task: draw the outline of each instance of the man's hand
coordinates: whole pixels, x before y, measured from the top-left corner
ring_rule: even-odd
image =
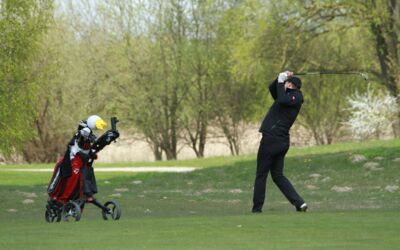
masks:
[[[278,83],[282,83],[286,81],[288,77],[287,71],[285,72],[283,72],[279,74],[278,79]]]
[[[294,75],[293,72],[289,71],[284,71],[286,72],[281,72],[278,77],[278,83],[283,83],[288,79],[292,77]]]

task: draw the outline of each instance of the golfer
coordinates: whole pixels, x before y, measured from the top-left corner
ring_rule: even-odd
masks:
[[[260,130],[262,137],[259,148],[257,158],[257,167],[254,188],[252,213],[261,213],[265,198],[266,186],[266,182],[269,171],[274,182],[293,206],[295,206],[297,211],[304,212],[307,210],[307,205],[294,188],[288,179],[283,175],[284,161],[285,156],[289,148],[290,140],[289,131],[297,116],[301,108],[303,101],[303,97],[300,90],[301,86],[301,80],[293,76],[293,72],[287,71],[279,74],[278,78],[270,84],[269,89],[274,101],[262,123]]]

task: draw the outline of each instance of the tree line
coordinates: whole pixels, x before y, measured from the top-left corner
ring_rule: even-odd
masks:
[[[384,89],[394,96],[398,95],[399,62],[398,53],[399,5],[393,0],[336,1],[320,0],[267,1],[259,0],[182,0],[124,1],[120,0],[76,1],[29,0],[23,1],[0,0],[0,136],[0,152],[7,158],[19,153],[28,162],[51,162],[62,152],[78,121],[94,113],[104,116],[117,115],[120,119],[123,133],[138,135],[149,144],[156,159],[176,159],[180,145],[186,145],[193,149],[197,157],[203,157],[208,138],[224,136],[232,154],[239,154],[243,127],[247,124],[261,121],[272,100],[267,91],[268,84],[281,71],[289,69],[295,72],[313,70],[359,71],[368,73],[375,87]],[[298,122],[311,132],[318,144],[331,143],[342,135],[343,121],[349,116],[346,98],[356,91],[361,92],[368,90],[365,81],[356,76],[331,76],[327,77],[303,77],[305,102]]]

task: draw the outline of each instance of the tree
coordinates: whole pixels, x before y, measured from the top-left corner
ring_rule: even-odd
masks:
[[[63,154],[66,149],[67,144],[74,133],[79,121],[86,118],[89,114],[87,108],[89,104],[90,100],[88,100],[85,85],[79,78],[84,74],[85,67],[79,59],[79,44],[75,38],[74,31],[67,24],[64,19],[56,19],[45,35],[41,39],[39,48],[32,66],[32,73],[38,86],[37,90],[37,95],[41,97],[36,102],[37,112],[33,120],[31,132],[33,136],[24,145],[22,151],[25,160],[29,162],[52,162],[56,161],[57,157]]]
[[[212,75],[215,80],[216,90],[216,98],[215,102],[216,116],[215,122],[220,129],[227,140],[232,155],[236,155],[240,154],[241,140],[244,131],[243,129],[245,125],[253,120],[259,113],[265,91],[265,80],[263,75],[264,71],[260,66],[261,62],[257,45],[257,37],[260,31],[259,21],[265,12],[262,5],[255,1],[251,1],[243,3],[232,1],[230,6],[223,11],[218,27],[216,43],[216,62],[213,66]]]
[[[191,0],[189,10],[189,17],[188,54],[188,64],[185,69],[189,72],[190,78],[186,80],[189,82],[188,92],[183,105],[183,114],[181,119],[185,130],[184,137],[187,143],[199,158],[204,157],[204,153],[210,122],[215,118],[215,106],[216,90],[213,77],[211,73],[212,69],[215,65],[215,48],[214,48],[217,24],[221,8],[220,3],[196,0]]]
[[[180,122],[183,101],[188,92],[187,72],[184,68],[186,64],[187,36],[186,38],[187,24],[183,1],[171,1],[155,2],[142,7],[148,21],[142,29],[135,29],[135,24],[132,20],[132,6],[120,5],[116,10],[123,13],[124,21],[120,22],[118,29],[122,35],[120,40],[124,46],[125,60],[128,65],[125,72],[128,78],[117,84],[125,116],[134,123],[135,129],[144,135],[152,148],[156,158],[160,160],[163,151],[167,159],[176,159],[178,151],[178,142],[181,136],[182,126]]]
[[[398,45],[399,43],[399,13],[400,9],[397,0],[386,0],[378,1],[374,0],[368,1],[350,1],[342,0],[334,3],[327,1],[312,1],[307,8],[307,19],[311,21],[316,21],[327,30],[330,31],[325,27],[331,27],[332,21],[338,26],[337,20],[341,20],[339,27],[349,28],[356,27],[361,27],[369,29],[369,33],[366,34],[364,39],[368,41],[370,45],[375,51],[375,59],[372,60],[377,63],[371,65],[368,71],[376,77],[376,81],[383,84],[392,96],[397,97],[399,93],[399,80],[400,66]],[[397,122],[393,124],[396,136],[400,128],[400,118]]]
[[[33,64],[38,47],[38,42],[45,33],[52,18],[53,10],[53,4],[51,0],[29,0],[25,1],[0,1],[0,95],[0,112],[1,116],[0,129],[0,136],[3,138],[0,143],[0,151],[7,156],[14,152],[19,152],[26,140],[33,136],[30,129],[36,116],[36,104],[39,97],[37,90],[40,84],[32,73]]]
[[[262,57],[269,62],[270,68],[277,72],[290,69],[295,72],[304,71],[363,71],[375,67],[374,52],[370,50],[370,44],[367,38],[369,34],[365,26],[350,26],[346,20],[340,19],[346,17],[347,13],[341,9],[342,5],[326,1],[289,1],[271,1],[266,21],[268,24],[259,39],[263,42],[260,47]],[[337,137],[342,126],[342,122],[347,114],[344,110],[347,104],[345,96],[357,89],[365,92],[366,84],[360,77],[338,77],[334,76],[324,77],[314,77],[306,76],[302,78],[304,84],[302,89],[305,97],[305,103],[299,115],[299,123],[311,131],[317,144],[330,144]]]
[[[399,52],[397,48],[399,40],[398,34],[399,30],[399,7],[396,0],[386,0],[378,1],[374,0],[368,1],[359,0],[355,1],[344,0],[338,1],[315,0],[313,1],[299,1],[304,7],[302,11],[298,14],[297,22],[302,29],[319,33],[336,32],[339,30],[346,30],[358,27],[369,29],[369,33],[364,33],[362,39],[370,43],[370,46],[375,49],[375,56],[378,63],[369,69],[369,73],[374,74],[379,82],[383,84],[393,96],[398,96],[398,87],[396,82],[399,74]],[[364,70],[360,67],[359,70]]]
[[[327,76],[309,76],[302,77],[303,83],[303,90],[305,98],[305,102],[298,119],[300,124],[311,131],[317,144],[331,144],[338,136],[348,113],[345,111],[348,105],[346,97],[357,91],[362,92],[366,91],[367,86],[367,82],[358,76],[346,75],[331,75]],[[357,39],[361,30],[354,30],[341,34],[333,33],[324,34],[310,41],[308,45],[301,48],[307,52],[308,63],[303,66],[312,69],[326,69],[335,68],[339,71],[346,71],[354,65],[361,67],[367,63],[371,55],[367,53],[360,54],[357,52],[365,50],[365,44],[361,43],[354,44],[351,48],[346,45]]]

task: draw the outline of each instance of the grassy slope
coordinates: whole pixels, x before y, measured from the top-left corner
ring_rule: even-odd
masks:
[[[400,140],[378,140],[380,141],[359,142],[361,143],[351,142],[337,144],[309,147],[295,147],[290,149],[288,153],[288,157],[294,156],[298,156],[327,154],[343,152],[355,152],[360,151],[375,154],[385,150],[386,148],[399,147],[400,145]],[[157,166],[189,166],[202,168],[232,165],[236,162],[253,160],[256,157],[253,155],[246,155],[242,156],[236,156],[224,157],[224,156],[201,159],[180,160],[176,160],[156,162],[123,162],[110,164],[106,163],[96,163],[94,167],[112,167]],[[0,169],[25,168],[53,168],[55,164],[51,163],[52,164],[22,164],[0,165]],[[372,148],[372,151],[367,150]]]
[[[0,194],[3,199],[0,205],[0,249],[45,249],[64,239],[71,238],[71,242],[57,248],[71,249],[84,243],[84,249],[151,249],[158,248],[177,249],[196,248],[231,249],[291,249],[396,249],[400,242],[397,236],[400,226],[399,212],[400,205],[399,190],[393,193],[385,191],[387,185],[399,185],[399,163],[392,160],[399,157],[400,140],[393,140],[355,144],[344,144],[310,148],[292,148],[286,162],[286,174],[309,204],[310,212],[306,214],[294,213],[292,208],[269,179],[267,201],[263,215],[252,215],[248,212],[251,205],[252,185],[255,169],[255,156],[229,157],[162,163],[156,165],[204,166],[208,168],[185,174],[153,174],[97,173],[99,192],[97,198],[104,201],[117,192],[114,188],[127,188],[128,192],[120,192],[122,196],[114,198],[121,203],[123,210],[122,220],[118,222],[103,222],[96,208],[87,207],[80,223],[62,223],[49,225],[44,222],[45,186],[49,178],[49,173],[24,173],[0,172]],[[364,163],[352,164],[348,157],[359,152],[371,160],[377,156],[385,157],[379,163],[383,170],[371,171],[362,167]],[[23,205],[26,193],[34,193],[38,196],[33,204]],[[352,192],[338,193],[331,190],[333,186],[352,187]],[[9,208],[17,209],[16,213],[7,212]],[[311,174],[320,174],[319,178],[310,177]],[[132,184],[139,179],[143,184]]]

